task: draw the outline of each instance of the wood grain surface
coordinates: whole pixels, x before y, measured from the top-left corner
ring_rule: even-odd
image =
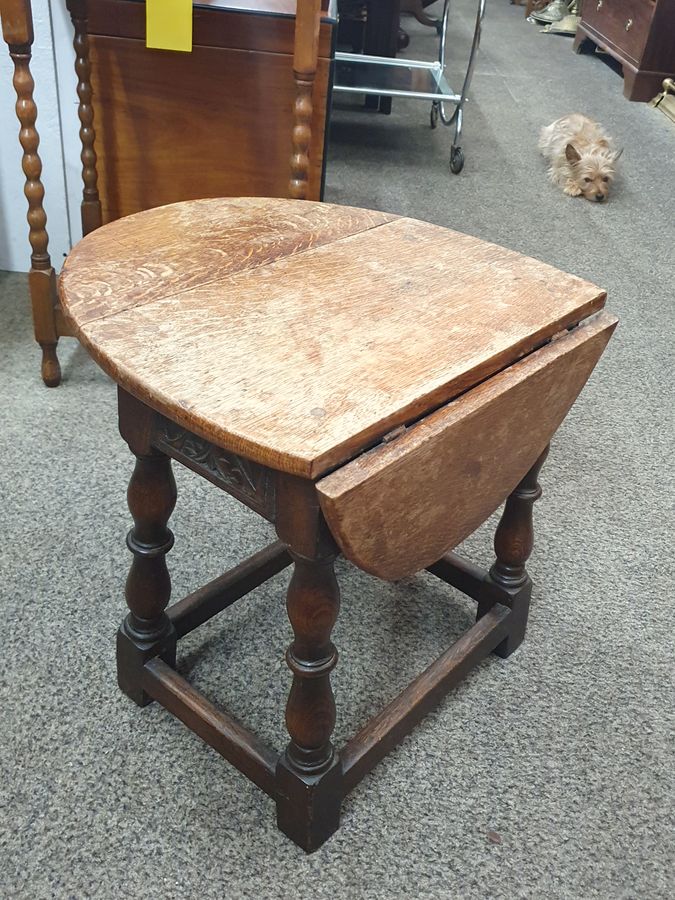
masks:
[[[175,204],[110,223],[78,244],[64,264],[61,288],[70,315],[80,327],[102,317],[108,317],[139,306],[219,282],[238,273],[251,274],[256,268],[379,225],[396,218],[387,214],[318,203],[250,198],[232,198]]]
[[[289,196],[288,189],[295,89],[291,54],[196,46],[190,54],[147,49],[142,41],[92,35],[90,39],[91,77],[98,160],[99,188],[104,222],[179,200],[231,196]],[[330,61],[323,58],[318,61],[310,123],[308,198],[319,199],[321,194]]]
[[[268,200],[211,200],[155,209],[108,225],[87,236],[71,253],[60,280],[60,297],[78,335],[102,367],[129,392],[182,425],[223,447],[276,469],[315,478],[351,458],[398,425],[415,420],[518,359],[567,326],[584,319],[605,304],[601,289],[535,260],[456,232],[418,221],[323,204]]]
[[[2,0],[0,7],[0,20],[2,27],[3,38],[8,45],[15,46],[33,44],[34,36],[31,5],[27,0]]]
[[[617,319],[604,311],[570,333],[528,356],[419,422],[391,442],[383,444],[319,481],[317,487],[325,518],[344,555],[361,568],[381,578],[395,580],[424,569],[462,541],[498,508],[527,472],[556,431],[587,380],[616,327]]]

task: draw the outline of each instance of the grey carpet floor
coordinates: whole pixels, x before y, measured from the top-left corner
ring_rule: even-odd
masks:
[[[0,275],[3,369],[0,432],[2,651],[0,658],[0,896],[8,898],[336,898],[589,898],[653,900],[672,896],[674,783],[673,646],[673,203],[675,129],[657,112],[622,100],[620,77],[600,59],[573,56],[569,39],[540,35],[507,0],[492,0],[465,130],[466,168],[459,178],[447,172],[449,131],[429,132],[427,104],[397,101],[390,117],[337,108],[331,135],[327,199],[417,216],[496,241],[606,286],[622,324],[586,390],[559,433],[542,477],[546,495],[536,509],[537,543],[530,569],[536,584],[528,638],[511,660],[488,659],[347,799],[340,832],[309,858],[275,830],[273,803],[157,705],[140,711],[117,691],[114,671],[113,634],[125,611],[122,590],[127,565],[125,488],[132,462],[116,432],[114,388],[73,341],[63,340],[64,385],[53,392],[40,387],[23,275]],[[338,745],[450,643],[471,620],[473,606],[425,575],[397,585],[381,584],[340,563],[344,607],[334,636],[342,656],[335,674]],[[280,748],[285,744],[282,711],[289,679],[283,657],[290,635],[283,609],[284,574],[183,641],[180,666],[200,688]],[[178,471],[179,503],[172,523],[178,539],[170,560],[177,598],[268,541],[269,528],[187,472]],[[625,148],[621,179],[606,207],[564,197],[548,183],[535,145],[539,126],[571,110],[582,110],[602,120]],[[464,552],[483,564],[491,559],[491,522],[468,540]],[[474,6],[458,0],[456,56],[469,37]],[[432,55],[433,37],[412,23],[412,53]]]

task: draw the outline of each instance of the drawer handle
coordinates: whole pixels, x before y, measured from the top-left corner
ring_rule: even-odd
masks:
[[[628,19],[625,26],[625,31],[628,32],[631,28],[633,24],[633,20],[632,19]]]
[[[603,4],[603,0],[598,0],[597,5],[597,9],[598,11],[602,8]]]

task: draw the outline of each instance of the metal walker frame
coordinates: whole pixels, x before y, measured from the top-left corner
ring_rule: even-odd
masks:
[[[460,144],[463,121],[463,110],[473,73],[477,51],[479,47],[486,0],[479,0],[472,43],[461,92],[456,93],[452,91],[445,76],[445,60],[450,0],[445,0],[442,17],[436,27],[440,37],[438,61],[400,59],[339,52],[335,54],[335,73],[333,90],[337,92],[416,99],[431,101],[430,126],[436,129],[439,118],[445,126],[456,125],[450,156],[450,169],[455,174],[460,173],[464,165],[464,155]],[[454,104],[454,109],[449,116],[445,109],[445,103]]]

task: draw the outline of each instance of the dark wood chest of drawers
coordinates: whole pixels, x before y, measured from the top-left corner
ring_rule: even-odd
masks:
[[[584,0],[581,21],[576,35],[574,47],[577,52],[593,52],[598,47],[607,52],[622,64],[624,75],[624,94],[629,100],[648,101],[660,90],[661,80],[675,73],[675,0]]]

